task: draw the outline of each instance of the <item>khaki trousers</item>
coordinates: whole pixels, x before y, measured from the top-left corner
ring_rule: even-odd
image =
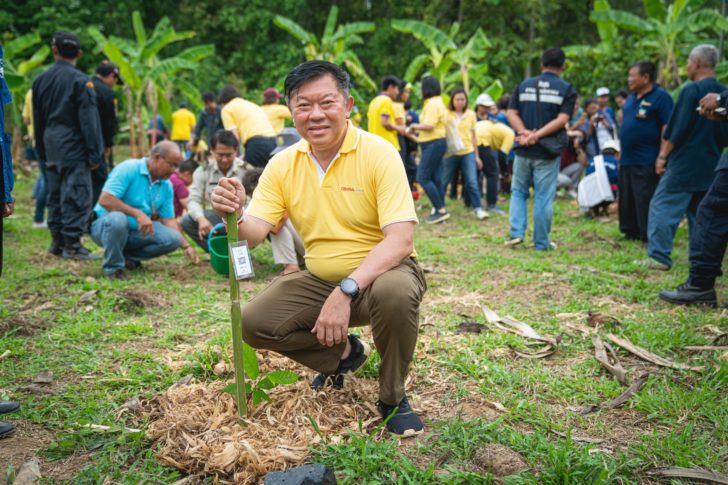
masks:
[[[251,347],[276,351],[316,371],[332,375],[336,370],[345,347],[345,342],[329,347],[319,343],[315,334],[311,333],[324,303],[337,284],[322,280],[306,271],[280,276],[242,308],[243,338]],[[375,345],[381,357],[379,377],[379,399],[387,405],[397,405],[405,395],[404,382],[414,352],[419,326],[419,307],[426,289],[424,273],[415,260],[408,258],[396,267],[380,275],[352,304],[350,326],[362,326],[370,322]]]

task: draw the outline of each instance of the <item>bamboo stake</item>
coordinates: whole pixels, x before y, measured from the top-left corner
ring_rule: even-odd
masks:
[[[245,377],[243,359],[242,318],[241,314],[239,285],[234,273],[232,254],[229,254],[229,273],[231,308],[232,336],[233,342],[233,356],[236,386],[236,394],[238,405],[238,412],[241,423],[247,416],[247,399],[245,385]],[[228,231],[228,242],[229,246],[238,242],[237,221],[235,212],[227,214],[226,219]]]

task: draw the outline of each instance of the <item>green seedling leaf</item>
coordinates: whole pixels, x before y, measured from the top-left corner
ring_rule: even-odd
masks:
[[[237,383],[233,382],[229,384],[223,389],[223,393],[224,392],[231,395],[231,396],[235,397],[236,393],[236,384]]]
[[[267,376],[263,378],[256,384],[256,388],[261,389],[268,390],[272,389],[277,386],[276,385],[269,377],[270,376]]]
[[[266,377],[268,379],[275,385],[287,385],[292,384],[298,381],[299,377],[297,373],[291,371],[281,370],[276,370],[278,371],[273,371],[267,374]]]
[[[243,342],[243,360],[245,375],[252,380],[258,379],[259,371],[259,367],[255,350],[247,344]]]
[[[252,393],[253,399],[253,405],[257,405],[264,400],[269,402],[273,401],[271,399],[266,392],[260,389],[256,388],[254,388]]]

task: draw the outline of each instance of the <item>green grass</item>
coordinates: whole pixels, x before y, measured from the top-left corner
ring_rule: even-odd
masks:
[[[427,342],[428,352],[418,352],[412,371],[421,383],[447,375],[457,383],[451,396],[440,396],[447,405],[474,397],[499,402],[507,409],[501,413],[427,419],[427,434],[403,445],[378,431],[352,433],[340,443],[315,445],[311,458],[334,467],[342,483],[496,483],[495,477],[473,465],[473,455],[485,444],[500,443],[521,454],[529,469],[505,479],[504,483],[629,483],[649,480],[649,470],[664,466],[702,467],[728,474],[728,363],[718,360],[719,352],[690,353],[684,346],[710,344],[709,324],[728,332],[728,315],[725,310],[671,307],[657,300],[657,291],[682,283],[688,271],[686,229],[679,229],[674,256],[677,263],[670,273],[651,273],[633,262],[645,256],[642,245],[622,241],[615,220],[607,223],[582,218],[569,200],[556,201],[553,237],[560,249],[544,254],[530,249],[506,250],[507,218],[493,216],[482,224],[452,200],[452,220],[439,226],[419,225],[415,239],[420,261],[426,267],[429,289],[422,307],[420,349]],[[18,177],[16,215],[5,221],[5,265],[0,287],[0,353],[11,351],[0,363],[0,397],[21,400],[22,412],[7,418],[17,422],[23,440],[37,441],[43,467],[67,468],[65,474],[47,474],[46,482],[113,483],[172,483],[183,476],[177,471],[158,464],[154,446],[144,435],[124,428],[145,428],[145,422],[121,411],[126,400],[155,396],[189,373],[203,381],[218,380],[211,367],[230,353],[227,283],[206,265],[191,268],[179,252],[151,262],[128,282],[110,282],[102,277],[99,263],[66,262],[44,254],[49,242],[47,231],[31,229],[30,178]],[[613,399],[625,390],[594,361],[591,340],[565,327],[568,322],[586,324],[587,309],[613,315],[622,325],[605,329],[672,360],[707,367],[702,373],[657,368],[616,349],[631,376],[647,367],[652,373],[646,385],[622,409],[580,415],[577,408]],[[518,336],[489,331],[478,334],[456,334],[460,321],[484,321],[479,307],[484,303],[501,315],[510,314],[545,334],[564,337],[557,353],[542,361],[508,356],[507,348],[525,349],[525,342]],[[256,293],[282,268],[274,266],[268,244],[254,250],[256,282],[243,284],[244,300]],[[23,390],[39,372],[53,371],[52,395]],[[361,374],[375,379],[380,358],[376,353]],[[0,441],[0,455],[13,456],[13,439]],[[112,426],[107,432],[83,428],[84,423]],[[725,280],[718,280],[719,296],[728,293]],[[584,443],[580,437],[602,439],[600,443]],[[141,307],[132,296],[140,294],[146,298]]]

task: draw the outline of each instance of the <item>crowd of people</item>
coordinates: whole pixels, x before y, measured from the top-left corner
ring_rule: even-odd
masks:
[[[106,60],[91,78],[75,67],[82,49],[77,35],[59,31],[51,40],[55,63],[35,80],[22,109],[41,172],[35,186],[35,226],[49,228],[52,255],[75,260],[98,260],[109,279],[125,279],[145,261],[181,249],[190,261],[199,262],[196,246],[207,252],[209,235],[227,231],[223,215],[236,213],[239,237],[253,247],[268,240],[283,274],[244,308],[244,338],[251,346],[278,351],[319,372],[312,387],[341,387],[345,375],[362,367],[370,351],[348,327],[370,323],[381,358],[379,408],[391,432],[403,435],[420,433],[423,424],[406,402],[404,381],[417,337],[419,306],[427,286],[414,249],[415,202],[423,192],[432,207],[424,222],[437,225],[452,217],[446,206],[459,198],[479,221],[506,214],[499,206],[503,193],[510,191],[508,247],[525,246],[529,221],[528,200],[533,193],[533,246],[538,252],[558,249],[551,237],[554,200],[560,190],[576,200],[586,214],[600,215],[616,209],[624,239],[645,244],[646,258],[639,263],[654,269],[669,270],[675,233],[684,216],[689,224],[691,269],[688,282],[659,296],[667,302],[717,304],[714,283],[719,274],[728,236],[728,158],[720,155],[728,140],[728,123],[724,122],[728,91],[714,76],[719,52],[710,44],[694,47],[686,63],[689,81],[675,101],[656,81],[655,65],[646,61],[635,62],[627,74],[628,91],[617,91],[614,111],[609,87],[601,87],[582,104],[574,87],[562,77],[567,59],[560,48],[546,49],[541,58],[541,73],[520,83],[512,93],[495,100],[485,92],[472,101],[461,87],[444,94],[439,79],[428,75],[421,80],[421,111],[412,109],[412,86],[393,75],[382,78],[380,93],[367,105],[367,131],[357,127],[348,74],[336,64],[311,60],[292,69],[285,80],[285,97],[274,88],[265,90],[261,106],[244,98],[233,85],[202,94],[203,109],[196,115],[182,102],[172,116],[170,130],[159,115],[149,122],[150,155],[113,165],[113,141],[118,128],[114,86],[123,83],[118,66]],[[14,212],[9,143],[2,129],[4,217]],[[103,257],[92,253],[80,241],[85,232],[104,251]]]

